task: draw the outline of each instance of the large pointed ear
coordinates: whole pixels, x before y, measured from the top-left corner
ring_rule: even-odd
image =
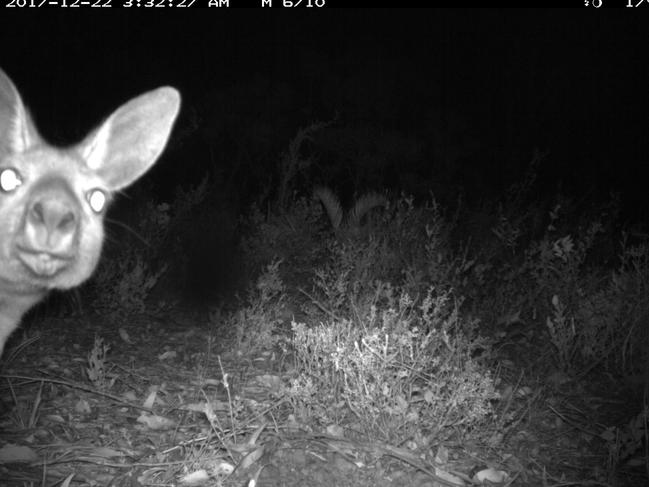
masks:
[[[172,87],[163,87],[144,94],[128,102],[116,111],[95,131],[88,136],[77,148],[89,167],[102,178],[108,189],[115,191],[123,188],[134,182],[150,168],[164,149],[180,107],[180,93]]]
[[[0,155],[7,153],[19,153],[23,152],[40,140],[39,136],[15,86],[9,77],[0,69]]]

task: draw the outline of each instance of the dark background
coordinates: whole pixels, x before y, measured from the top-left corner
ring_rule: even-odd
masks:
[[[517,177],[528,163],[534,147],[550,151],[542,175],[549,191],[560,183],[577,192],[622,191],[626,210],[631,216],[647,215],[646,167],[649,162],[648,16],[639,10],[584,9],[376,10],[201,10],[182,15],[175,12],[74,12],[70,9],[11,13],[0,20],[4,47],[0,65],[17,84],[45,136],[52,142],[74,142],[120,103],[145,90],[167,83],[179,87],[184,97],[183,114],[176,130],[183,135],[182,170],[171,160],[182,155],[174,152],[156,170],[156,179],[174,184],[207,171],[225,171],[246,147],[264,160],[248,161],[272,166],[298,128],[316,120],[326,121],[338,116],[338,128],[363,129],[377,136],[400,137],[409,154],[382,154],[381,177],[368,177],[367,186],[399,186],[416,194],[426,187],[464,186],[469,192],[497,192]],[[256,191],[260,183],[249,179],[241,189]]]
[[[183,94],[183,108],[167,151],[142,184],[160,200],[168,200],[178,185],[189,186],[209,175],[213,207],[223,207],[233,221],[253,203],[271,202],[278,179],[278,161],[299,129],[317,121],[332,122],[306,148],[318,161],[295,185],[296,192],[308,195],[315,184],[326,183],[345,199],[369,190],[409,193],[424,199],[433,191],[443,203],[452,203],[460,193],[469,204],[501,196],[507,187],[522,178],[536,148],[548,153],[539,168],[535,191],[542,197],[564,192],[577,200],[606,201],[613,192],[620,196],[622,222],[648,222],[649,199],[647,168],[649,161],[649,16],[639,9],[582,9],[538,9],[441,10],[389,9],[289,10],[97,11],[2,11],[0,65],[16,83],[45,138],[56,144],[75,143],[121,103],[142,92],[164,84],[176,86]]]

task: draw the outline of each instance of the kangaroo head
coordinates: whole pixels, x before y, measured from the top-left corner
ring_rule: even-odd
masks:
[[[18,324],[7,324],[13,320],[18,321],[24,312],[50,288],[66,289],[78,285],[90,276],[98,261],[104,236],[103,225],[104,213],[112,195],[135,181],[151,167],[164,149],[180,105],[180,95],[174,88],[164,87],[146,93],[130,101],[118,109],[80,143],[70,148],[56,148],[49,145],[40,137],[15,86],[4,72],[0,69],[0,354],[6,337]]]

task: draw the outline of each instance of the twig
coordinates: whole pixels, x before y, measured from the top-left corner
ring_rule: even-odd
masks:
[[[314,297],[312,296],[302,288],[298,286],[298,291],[300,292],[310,299],[313,304],[314,304],[324,312],[337,321],[342,321],[342,319],[333,312],[328,309],[322,304]]]
[[[0,377],[8,380],[13,379],[25,380],[31,382],[46,382],[66,386],[74,389],[78,389],[93,394],[108,398],[118,403],[137,409],[145,411],[150,411],[150,408],[148,408],[130,403],[117,396],[94,389],[92,387],[59,379],[55,379],[43,377],[35,377],[16,375],[12,375],[0,374]]]

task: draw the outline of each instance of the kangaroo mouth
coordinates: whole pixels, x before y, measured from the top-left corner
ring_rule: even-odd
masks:
[[[45,252],[32,250],[19,247],[17,254],[18,258],[24,266],[36,276],[43,278],[50,278],[54,276],[70,264],[71,259],[66,256],[57,255]]]

